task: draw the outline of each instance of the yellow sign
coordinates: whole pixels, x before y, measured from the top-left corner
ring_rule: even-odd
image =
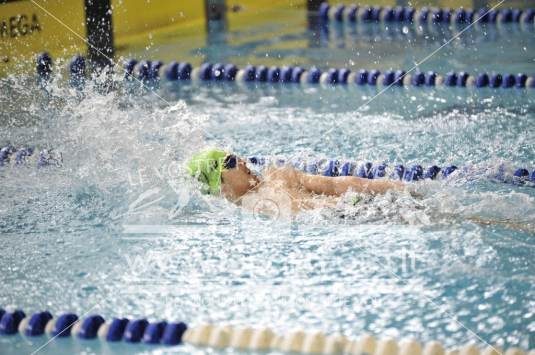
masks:
[[[46,51],[54,58],[65,58],[77,53],[85,55],[87,51],[87,46],[84,41],[86,36],[84,7],[83,0],[72,1],[66,0],[0,0],[0,77],[23,72],[27,72],[35,67],[35,57],[40,53]]]
[[[140,59],[157,59],[165,61],[178,60],[190,60],[196,58],[190,58],[187,54],[200,47],[205,45],[206,25],[204,1],[200,0],[184,1],[162,0],[111,0],[113,29],[116,52],[116,59],[122,56]],[[153,47],[157,48],[156,53],[151,52]],[[198,40],[192,42],[191,37]],[[179,54],[177,48],[181,49]]]

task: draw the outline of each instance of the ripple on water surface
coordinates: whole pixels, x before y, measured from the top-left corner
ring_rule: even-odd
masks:
[[[149,96],[130,95],[120,91],[102,95],[89,89],[82,93],[52,86],[48,92],[21,89],[20,82],[2,81],[9,93],[0,97],[7,122],[0,127],[0,143],[55,148],[63,153],[64,165],[61,169],[0,169],[2,182],[0,216],[3,245],[0,261],[8,270],[0,275],[0,283],[10,285],[0,295],[2,306],[18,306],[31,311],[47,307],[55,313],[67,310],[82,313],[94,305],[102,315],[181,319],[190,323],[206,321],[270,325],[279,331],[299,327],[356,335],[364,330],[397,337],[414,336],[423,340],[438,339],[452,346],[472,339],[467,327],[492,344],[527,346],[527,334],[534,331],[534,232],[508,226],[485,226],[465,219],[471,217],[512,221],[524,225],[535,220],[535,188],[490,182],[485,174],[464,175],[452,180],[418,184],[422,199],[401,193],[370,198],[367,204],[304,213],[292,221],[261,218],[219,199],[202,196],[181,169],[181,163],[196,150],[208,145],[219,145],[245,155],[316,157],[429,164],[469,166],[476,171],[497,169],[501,162],[535,169],[535,158],[531,134],[535,129],[532,98],[505,94],[495,98],[491,92],[462,94],[442,91],[406,91],[387,94],[359,109],[375,93],[340,89],[274,89],[267,87],[254,91],[236,87],[163,87],[157,92],[173,104],[169,108]]]

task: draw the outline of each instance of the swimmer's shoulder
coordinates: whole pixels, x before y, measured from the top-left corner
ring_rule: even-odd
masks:
[[[275,180],[285,180],[289,182],[298,182],[300,172],[292,167],[286,166],[276,167],[278,166],[270,166],[265,169],[264,178]]]

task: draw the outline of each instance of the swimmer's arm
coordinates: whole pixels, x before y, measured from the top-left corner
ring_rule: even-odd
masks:
[[[397,181],[381,180],[374,180],[351,176],[335,177],[331,177],[312,175],[301,173],[300,178],[301,185],[308,191],[318,194],[330,196],[339,196],[350,190],[357,192],[376,194],[383,194],[390,190],[400,191],[405,189],[405,185],[402,183]]]
[[[464,219],[481,225],[488,226],[502,226],[514,230],[518,231],[531,233],[535,233],[535,224],[531,223],[521,223],[513,221],[507,220],[497,220],[485,219],[475,216],[471,216],[467,217],[464,217]]]

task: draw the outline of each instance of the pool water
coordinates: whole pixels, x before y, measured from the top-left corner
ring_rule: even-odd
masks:
[[[28,312],[48,309],[54,314],[69,311],[80,315],[99,313],[107,319],[117,316],[186,321],[189,325],[207,322],[270,327],[281,333],[296,328],[357,336],[364,332],[397,338],[414,337],[422,341],[437,340],[449,346],[485,342],[502,347],[533,347],[535,328],[535,188],[501,183],[489,179],[501,166],[535,168],[535,98],[530,90],[507,89],[392,88],[371,100],[381,89],[372,88],[222,83],[205,84],[160,82],[152,91],[126,85],[107,93],[93,80],[80,92],[59,79],[42,90],[31,77],[1,79],[0,145],[51,147],[63,153],[63,168],[0,168],[1,307],[19,307]],[[304,212],[290,220],[266,218],[210,196],[203,196],[182,170],[184,160],[205,146],[219,146],[247,156],[322,158],[441,166],[455,164],[468,170],[447,180],[419,182],[415,185],[422,198],[396,192],[375,198],[366,205]],[[192,36],[188,43],[161,42],[145,49],[125,49],[123,57],[182,60],[280,65],[391,69],[408,69],[449,39],[452,30],[408,32],[396,27],[388,38],[384,29],[367,26],[320,29],[297,15],[294,20],[231,30],[206,43]],[[471,29],[420,66],[421,70],[516,73],[532,71],[535,58],[533,33],[512,25],[508,28]],[[53,342],[38,352],[45,354],[99,353],[192,353],[190,346],[166,348],[67,339]],[[30,353],[46,342],[46,338],[24,339],[18,336],[0,338],[0,354]],[[473,217],[510,221],[512,225],[483,225],[469,220]],[[193,48],[197,42],[201,48],[181,53],[176,47]]]

